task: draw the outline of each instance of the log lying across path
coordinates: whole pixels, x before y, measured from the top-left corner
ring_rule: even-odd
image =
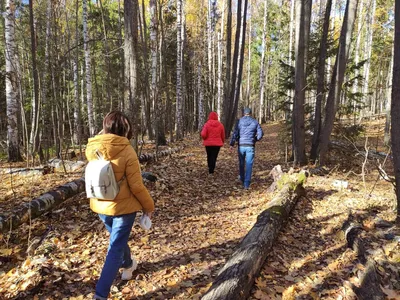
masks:
[[[217,277],[208,291],[202,298],[202,300],[226,300],[247,299],[254,282],[255,278],[258,274],[280,230],[289,216],[299,197],[305,194],[303,186],[307,176],[304,172],[290,175],[284,174],[281,176],[277,184],[279,190],[277,194],[269,204],[267,209],[259,215],[255,224],[242,241],[238,247],[220,271]]]
[[[68,199],[85,191],[85,181],[83,177],[55,188],[53,191],[48,192],[29,202],[24,203],[8,214],[6,215],[0,215],[0,233],[5,233],[15,229],[24,223],[28,223],[31,220],[51,210]],[[172,149],[160,151],[157,155],[157,157],[166,156],[179,151],[179,148],[174,148]],[[154,182],[157,178],[152,174],[148,172],[141,172],[144,179]],[[155,159],[156,154],[149,154],[145,155],[140,155],[140,161],[142,162]]]

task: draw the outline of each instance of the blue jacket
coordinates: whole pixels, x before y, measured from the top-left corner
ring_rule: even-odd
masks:
[[[261,127],[257,120],[249,116],[245,116],[238,120],[235,126],[232,137],[230,143],[231,146],[234,146],[235,142],[238,142],[239,146],[254,146],[257,141],[261,140],[263,136],[263,132]]]

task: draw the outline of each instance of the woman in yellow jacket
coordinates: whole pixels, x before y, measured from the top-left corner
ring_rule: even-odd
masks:
[[[96,286],[96,291],[94,299],[107,300],[108,295],[112,284],[118,272],[119,268],[123,268],[121,280],[130,280],[132,277],[132,272],[137,268],[137,263],[130,253],[130,249],[128,245],[128,240],[137,212],[142,211],[150,217],[154,209],[154,203],[147,189],[143,183],[140,167],[137,155],[129,141],[132,137],[132,127],[127,117],[120,112],[114,111],[108,114],[104,119],[103,124],[103,134],[101,134],[89,139],[86,150],[86,156],[89,161],[97,159],[96,151],[100,151],[105,159],[111,161],[116,180],[120,183],[120,191],[114,200],[102,200],[94,198],[90,198],[90,206],[93,211],[99,214],[100,219],[102,220],[110,234],[110,241],[106,258],[99,280]]]

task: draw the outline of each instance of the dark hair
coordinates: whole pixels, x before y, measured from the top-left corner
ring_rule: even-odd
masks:
[[[103,133],[107,134],[108,133],[114,134],[131,139],[133,136],[132,127],[131,123],[127,117],[121,112],[117,111],[112,111],[106,115],[103,121]]]

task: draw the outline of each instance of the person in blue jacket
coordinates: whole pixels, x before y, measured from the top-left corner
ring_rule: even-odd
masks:
[[[235,126],[230,142],[230,149],[232,150],[236,141],[238,144],[239,172],[241,180],[245,189],[249,189],[251,181],[253,162],[254,162],[255,148],[255,143],[263,138],[263,131],[259,123],[251,115],[251,108],[244,108],[243,112],[244,116],[238,120]]]

